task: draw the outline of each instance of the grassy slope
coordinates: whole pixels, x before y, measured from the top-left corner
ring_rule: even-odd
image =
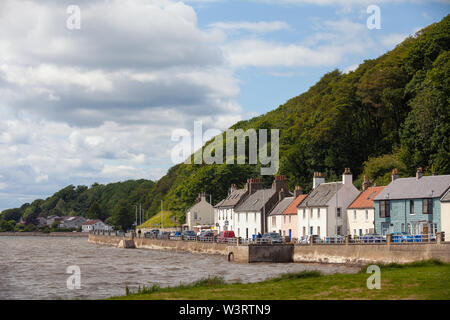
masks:
[[[154,216],[138,227],[138,229],[141,228],[159,228],[161,223],[161,213],[159,213]],[[179,224],[174,223],[172,219],[172,218],[175,214],[173,212],[169,211],[164,211],[163,218],[163,226],[166,227],[174,227],[178,225]],[[159,224],[156,227],[155,224]]]
[[[115,297],[111,299],[154,300],[172,299],[201,300],[225,300],[229,299],[244,300],[273,300],[278,299],[285,300],[316,299],[386,299],[390,300],[407,299],[429,299],[450,300],[450,264],[444,264],[433,261],[403,265],[388,265],[381,268],[381,290],[369,290],[365,284],[370,275],[363,271],[356,274],[317,275],[314,271],[287,275],[257,283],[247,284],[219,284],[214,283],[173,288],[160,289],[150,294],[134,294],[122,297]]]

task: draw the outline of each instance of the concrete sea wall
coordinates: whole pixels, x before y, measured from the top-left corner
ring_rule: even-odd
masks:
[[[297,262],[343,263],[360,264],[375,263],[406,263],[416,261],[431,259],[437,259],[446,262],[450,262],[450,243],[417,243],[415,244],[359,244],[337,245],[298,245],[294,246],[293,261]]]
[[[195,253],[223,255],[227,260],[246,263],[263,262],[296,262],[329,263],[363,264],[372,263],[389,263],[393,262],[404,263],[429,259],[438,259],[444,262],[450,262],[450,242],[435,243],[397,244],[355,244],[323,245],[319,244],[309,245],[295,245],[291,244],[277,245],[259,245],[255,244],[245,245],[235,245],[190,241],[177,241],[142,238],[130,238],[115,236],[89,234],[89,242],[104,245],[126,248],[135,248],[155,250],[165,250],[182,251]]]

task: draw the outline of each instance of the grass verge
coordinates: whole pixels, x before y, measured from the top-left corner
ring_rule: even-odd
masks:
[[[428,260],[406,264],[389,264],[379,265],[381,270],[381,290],[368,290],[367,281],[370,275],[366,273],[367,267],[362,268],[361,272],[354,274],[340,274],[324,275],[316,271],[306,271],[298,273],[283,274],[275,278],[261,282],[244,284],[240,283],[226,284],[222,278],[218,277],[204,279],[188,285],[181,285],[176,287],[162,288],[155,286],[141,289],[138,293],[128,292],[127,296],[110,298],[116,300],[154,300],[173,299],[196,300],[293,300],[306,299],[310,300],[337,299],[372,299],[376,300],[425,299],[450,300],[450,264],[434,260]]]

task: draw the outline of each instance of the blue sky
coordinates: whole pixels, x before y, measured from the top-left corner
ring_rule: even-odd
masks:
[[[345,72],[353,69],[365,59],[375,58],[392,49],[406,37],[447,15],[450,9],[449,0],[397,0],[393,1],[349,0],[188,0],[183,3],[173,0],[57,0],[24,1],[2,0],[0,4],[0,159],[0,209],[13,207],[38,198],[43,198],[68,185],[103,183],[143,178],[157,180],[174,164],[170,154],[179,141],[172,139],[172,134],[178,130],[193,132],[194,121],[202,121],[204,129],[224,130],[236,122],[271,110],[305,91],[319,80],[323,74],[337,68]],[[381,30],[369,30],[365,24],[369,16],[366,11],[369,5],[378,5],[381,11]],[[73,13],[67,11],[69,5],[75,5],[80,9],[80,29],[69,29],[67,24]]]
[[[348,7],[340,5],[341,0],[332,5],[314,5],[300,1],[296,4],[280,4],[275,2],[230,0],[231,1],[220,1],[192,3],[198,14],[198,22],[200,27],[205,28],[218,21],[246,21],[250,22],[271,21],[283,21],[293,29],[276,31],[257,36],[265,39],[287,44],[294,43],[300,43],[312,33],[316,32],[317,24],[323,21],[349,19],[347,20],[365,25],[370,14],[365,13],[369,3],[377,5],[381,8],[381,29],[369,32],[375,39],[392,34],[408,35],[434,22],[439,21],[450,12],[449,2],[417,1],[388,1],[384,2],[372,1],[361,1]],[[263,113],[269,111],[293,97],[303,92],[320,79],[323,74],[336,68],[343,70],[350,66],[361,63],[364,59],[373,59],[393,48],[391,44],[359,54],[348,54],[338,64],[321,67],[283,67],[261,68],[245,68],[236,72],[237,78],[242,81],[239,102],[247,112]],[[244,33],[240,32],[234,37],[243,37]],[[273,76],[271,72],[278,73],[285,76]]]

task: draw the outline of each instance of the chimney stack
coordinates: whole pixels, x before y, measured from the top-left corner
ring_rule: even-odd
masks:
[[[230,189],[230,193],[229,191],[230,194],[237,190],[237,188],[236,184],[231,184]]]
[[[313,181],[313,189],[316,189],[320,184],[325,183],[325,178],[323,177],[321,172],[314,172]]]
[[[278,201],[282,201],[283,200],[285,196],[285,192],[283,188],[281,188],[281,189],[278,193]]]
[[[296,199],[299,195],[303,194],[303,190],[301,186],[296,186],[295,189],[294,194],[294,196]]]
[[[416,180],[418,180],[423,177],[423,172],[422,167],[420,167],[417,169],[416,176]]]
[[[274,181],[273,182],[272,187],[278,194],[282,189],[284,194],[285,193],[287,193],[289,189],[288,181],[284,175],[279,175],[281,176],[276,176]]]
[[[342,181],[343,185],[349,185],[353,183],[352,178],[352,174],[350,170],[350,168],[345,168],[345,170],[342,177]]]
[[[363,190],[364,191],[365,191],[371,186],[371,182],[369,181],[365,175],[364,174]]]
[[[258,190],[262,189],[262,186],[261,179],[255,178],[253,179],[248,179],[247,182],[246,188],[248,192],[248,195],[250,195],[254,193]]]
[[[399,178],[398,170],[396,167],[394,170],[393,168],[392,175],[392,181],[393,181]]]

